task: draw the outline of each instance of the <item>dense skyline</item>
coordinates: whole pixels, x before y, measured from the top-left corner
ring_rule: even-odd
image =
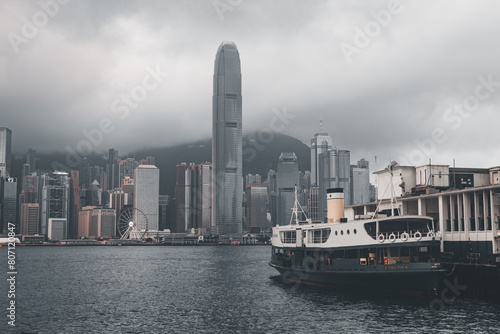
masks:
[[[275,128],[308,144],[318,130],[320,118],[333,140],[333,146],[352,151],[352,161],[365,157],[374,169],[373,156],[378,156],[378,169],[391,160],[427,163],[429,151],[433,162],[448,164],[455,158],[458,166],[488,167],[500,164],[500,151],[496,137],[500,91],[499,46],[495,41],[500,25],[500,4],[493,1],[474,3],[470,1],[403,2],[398,7],[387,1],[319,1],[312,4],[294,1],[227,1],[153,1],[146,3],[138,1],[74,1],[46,8],[46,22],[39,2],[8,0],[0,4],[1,35],[0,44],[0,95],[1,125],[12,129],[13,152],[24,154],[29,146],[39,151],[74,149],[86,138],[82,131],[90,132],[100,126],[107,132],[94,138],[93,151],[104,152],[112,146],[122,154],[139,148],[167,146],[209,138],[211,134],[211,108],[214,48],[226,39],[238,44],[242,65],[244,143],[248,133],[267,133],[277,112],[293,115]],[[476,102],[480,105],[470,111],[453,105]],[[36,32],[25,28],[35,22],[39,25]],[[132,93],[138,98],[134,102],[122,97]]]

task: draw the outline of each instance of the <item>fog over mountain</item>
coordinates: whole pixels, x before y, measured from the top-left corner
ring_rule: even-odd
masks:
[[[145,147],[170,147],[211,138],[214,57],[222,40],[234,41],[241,56],[243,95],[243,133],[265,136],[271,131],[296,137],[306,144],[320,128],[320,120],[338,148],[351,150],[353,160],[365,157],[375,167],[374,155],[380,168],[393,159],[405,164],[437,163],[450,164],[456,159],[457,166],[489,167],[500,164],[500,148],[496,137],[500,102],[500,45],[496,34],[500,29],[500,4],[496,1],[331,1],[227,1],[159,1],[118,0],[54,1],[3,0],[0,5],[0,94],[0,124],[13,130],[13,151],[23,155],[29,146],[40,152],[77,152],[81,156],[115,147],[121,153],[130,153]]]

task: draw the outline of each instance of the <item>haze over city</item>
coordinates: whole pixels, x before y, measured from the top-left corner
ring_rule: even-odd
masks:
[[[0,42],[0,104],[3,125],[13,130],[13,152],[24,154],[29,146],[40,152],[73,148],[86,138],[83,132],[99,128],[103,119],[110,120],[102,139],[92,149],[101,153],[114,146],[122,154],[144,147],[161,147],[211,138],[214,53],[222,40],[234,41],[238,46],[242,62],[243,132],[247,135],[268,127],[276,111],[294,115],[282,131],[309,144],[322,119],[324,130],[332,136],[335,146],[351,150],[354,161],[362,157],[371,160],[378,155],[380,168],[392,159],[415,164],[429,162],[451,164],[454,158],[459,166],[491,167],[499,164],[495,119],[500,101],[498,92],[500,77],[498,66],[500,47],[492,42],[499,28],[498,3],[491,1],[477,3],[442,1],[436,3],[371,1],[367,3],[357,1],[304,3],[300,1],[235,1],[230,4],[224,1],[161,1],[61,2],[57,8],[44,8],[37,1],[4,1],[0,4],[1,34],[5,37]],[[156,81],[147,79],[148,90],[134,91],[152,73],[156,73]],[[124,97],[133,93],[137,98],[126,104]],[[40,12],[52,14],[44,21]]]

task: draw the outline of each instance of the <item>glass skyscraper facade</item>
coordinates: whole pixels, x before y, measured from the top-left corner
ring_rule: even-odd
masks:
[[[351,195],[350,174],[351,170],[350,161],[350,151],[346,150],[340,150],[336,148],[324,152],[319,155],[319,175],[318,179],[319,185],[319,192],[318,196],[319,200],[319,219],[323,221],[326,217],[327,199],[327,189],[332,188],[343,188],[345,205],[351,205]]]
[[[153,165],[140,165],[135,169],[134,178],[134,207],[142,211],[147,218],[147,226],[149,231],[158,231],[159,192],[159,169]],[[139,228],[146,226],[146,224],[143,220],[144,218],[141,214],[136,217],[134,217]]]
[[[11,130],[5,127],[0,127],[0,176],[5,178],[10,174],[11,154],[12,138],[12,134]]]
[[[213,201],[212,214],[212,230],[221,235],[242,232],[242,212],[243,187],[242,164],[242,106],[241,83],[241,70],[239,53],[235,44],[231,42],[223,42],[219,47],[215,58],[213,104],[213,128],[212,145],[213,181],[212,194]]]
[[[281,226],[289,224],[291,220],[292,211],[295,201],[295,186],[299,187],[300,185],[298,158],[294,152],[281,152],[278,163],[277,182],[277,223]]]
[[[319,155],[322,153],[332,149],[332,138],[326,133],[320,130],[320,132],[315,134],[315,137],[311,141],[311,185],[315,186],[319,186]]]

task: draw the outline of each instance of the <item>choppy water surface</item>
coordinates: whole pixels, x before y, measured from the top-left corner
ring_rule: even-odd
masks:
[[[386,333],[489,333],[500,332],[500,306],[489,302],[459,299],[436,313],[430,310],[430,299],[365,294],[340,291],[330,291],[302,286],[287,286],[282,283],[274,269],[269,266],[270,246],[249,246],[123,247],[40,247],[16,248],[18,276],[16,296],[17,310],[17,325],[15,333],[99,333],[105,332],[130,333]],[[1,309],[7,308],[7,284],[2,280],[0,295]],[[3,272],[6,277],[6,247],[0,249]],[[5,310],[0,328],[8,328]]]

